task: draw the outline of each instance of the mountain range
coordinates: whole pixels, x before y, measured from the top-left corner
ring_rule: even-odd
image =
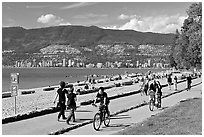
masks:
[[[121,43],[125,44],[126,43],[131,44],[135,46],[148,44],[159,45],[171,45],[173,42],[174,34],[164,34],[148,32],[141,32],[130,30],[116,30],[104,29],[94,26],[87,27],[83,26],[73,26],[58,26],[43,28],[29,29],[25,29],[21,27],[14,27],[2,28],[2,50],[14,50],[17,52],[31,52],[31,53],[40,51],[40,49],[48,47],[50,45],[56,44],[71,45],[72,47],[80,49],[85,47],[91,49],[100,44],[116,44]]]
[[[111,62],[118,61],[126,62],[127,61],[135,62],[138,60],[144,60],[150,58],[160,63],[162,59],[165,63],[168,59],[169,53],[171,52],[171,48],[174,42],[175,34],[164,34],[148,32],[140,32],[132,30],[119,30],[103,29],[96,26],[84,27],[86,26],[73,26],[70,25],[66,26],[56,26],[44,28],[27,29],[20,27],[12,27],[2,28],[2,47],[3,53],[8,53],[6,51],[11,51],[17,54],[3,54],[3,63],[13,62],[13,63],[17,60],[31,60],[36,59],[40,61],[44,58],[51,60],[55,59],[62,60],[62,58],[67,58],[77,60],[82,62],[91,63],[111,61]],[[40,54],[41,56],[37,56]],[[38,54],[31,54],[36,53]]]

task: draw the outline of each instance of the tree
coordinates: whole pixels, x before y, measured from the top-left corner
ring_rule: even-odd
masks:
[[[172,67],[176,67],[177,65],[177,64],[174,58],[174,53],[175,45],[177,44],[176,41],[179,37],[180,34],[179,33],[178,29],[176,29],[176,34],[173,40],[174,41],[171,47],[171,51],[169,52],[171,52],[169,56],[170,66]]]
[[[185,68],[189,69],[190,67],[194,67],[201,66],[202,60],[202,3],[193,3],[189,8],[187,11],[188,17],[188,18],[184,20],[183,26],[181,28],[181,32],[177,38],[175,44],[174,52],[173,56],[178,67],[181,68]]]

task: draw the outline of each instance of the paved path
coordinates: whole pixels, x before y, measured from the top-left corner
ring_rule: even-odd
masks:
[[[111,117],[111,122],[109,127],[106,127],[103,125],[100,131],[95,131],[93,128],[92,124],[90,124],[86,126],[80,128],[64,133],[66,135],[108,135],[116,133],[119,131],[123,130],[129,126],[130,126],[136,123],[141,122],[151,116],[161,112],[166,109],[174,105],[180,101],[181,100],[189,98],[198,97],[202,97],[201,92],[202,88],[202,84],[198,84],[200,85],[193,87],[190,91],[186,91],[176,94],[173,95],[166,98],[162,99],[162,109],[154,109],[154,111],[153,112],[149,111],[149,109],[147,105],[121,114],[119,114],[113,117]],[[196,80],[192,83],[194,84],[197,82],[199,82],[199,80]],[[181,84],[184,85],[184,84],[185,83]],[[181,86],[182,85],[178,86],[181,87]]]
[[[5,135],[18,135],[22,134],[31,135],[35,135],[40,134],[38,135],[48,134],[53,131],[56,131],[63,128],[66,128],[73,125],[71,125],[67,125],[65,121],[57,122],[57,117],[58,113],[52,113],[54,114],[50,114],[25,120],[20,121],[11,123],[5,124],[2,125],[2,134]],[[110,107],[111,113],[115,112],[122,109],[127,108],[136,104],[138,104],[148,100],[148,97],[144,96],[142,96],[139,94],[129,96],[125,97],[116,99],[111,101]],[[76,114],[77,122],[72,124],[75,125],[92,119],[97,110],[97,109],[89,105],[90,106],[82,106],[78,108]],[[84,128],[89,127],[91,128],[90,131],[93,131],[92,124],[88,125],[74,130],[67,133],[71,133],[75,134],[75,132],[75,131],[82,130],[81,133],[82,134],[89,134],[84,131]],[[173,90],[169,91],[166,87],[162,90],[164,91],[164,95],[167,94],[174,92]],[[179,89],[187,88],[186,87],[186,82],[179,84]],[[193,84],[200,82],[201,82],[201,78],[193,80]],[[149,112],[149,110],[146,105],[146,107],[141,107],[144,108]],[[111,125],[112,125],[114,121],[112,119],[111,121]],[[124,114],[126,113],[122,114],[120,115],[126,115]],[[79,133],[76,132],[78,135]],[[99,132],[95,133],[98,134]],[[112,128],[107,129],[108,130]],[[140,109],[135,109],[138,110]],[[117,120],[120,121],[122,120]],[[120,123],[123,124],[125,123]],[[105,132],[100,132],[103,133]],[[110,134],[112,133],[107,133]]]

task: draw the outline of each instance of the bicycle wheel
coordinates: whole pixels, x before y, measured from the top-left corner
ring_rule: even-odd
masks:
[[[105,113],[104,118],[104,124],[105,126],[109,126],[110,120],[110,115],[107,114],[109,113]]]
[[[98,131],[101,125],[101,121],[102,123],[101,118],[99,113],[96,113],[93,120],[93,125],[94,129]]]
[[[149,106],[150,111],[153,111],[154,106],[154,102],[155,101],[151,100],[150,99]]]

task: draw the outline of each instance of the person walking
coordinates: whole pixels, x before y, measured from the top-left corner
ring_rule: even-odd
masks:
[[[146,96],[148,95],[149,83],[149,79],[145,79],[147,80],[144,82],[144,92]]]
[[[177,91],[177,76],[175,76],[174,79],[174,83],[175,91]]]
[[[58,122],[61,116],[63,117],[61,118],[65,120],[66,119],[65,114],[65,110],[66,108],[65,103],[66,99],[65,94],[69,93],[68,92],[65,88],[65,82],[63,81],[60,82],[60,87],[57,91],[57,93],[55,99],[53,103],[55,104],[57,98],[59,95],[59,100],[58,104],[59,102],[60,111],[58,115],[58,120],[57,118]]]
[[[169,90],[171,90],[171,86],[172,80],[171,75],[170,73],[167,77],[167,82],[169,86]]]
[[[66,122],[67,122],[68,125],[70,123],[68,122],[72,119],[70,118],[73,118],[73,122],[76,122],[75,115],[76,105],[77,97],[76,99],[76,95],[77,94],[73,93],[74,89],[73,85],[72,85],[69,90],[67,96],[68,101],[67,102],[68,109],[70,109],[70,112]]]
[[[190,75],[190,73],[187,78],[187,90],[188,92],[191,88],[192,79]]]

